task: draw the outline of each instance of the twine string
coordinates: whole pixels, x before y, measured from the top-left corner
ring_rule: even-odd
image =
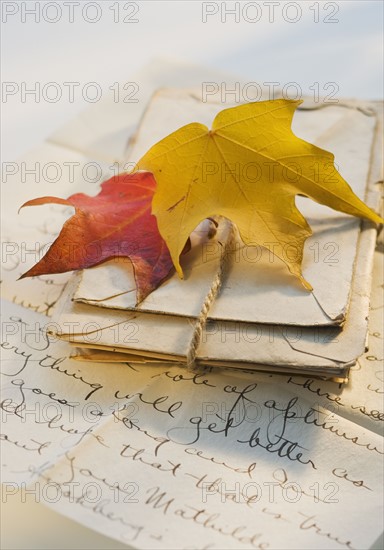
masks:
[[[201,341],[203,333],[207,320],[208,314],[220,291],[226,272],[230,250],[235,241],[235,232],[233,224],[228,220],[226,220],[227,232],[227,238],[223,248],[221,257],[218,269],[207,294],[204,300],[198,317],[195,323],[193,334],[189,346],[186,358],[187,366],[188,369],[192,370],[196,369],[196,357]]]

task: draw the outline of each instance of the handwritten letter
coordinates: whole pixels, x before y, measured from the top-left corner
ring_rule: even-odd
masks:
[[[39,499],[55,509],[107,535],[138,548],[260,548],[360,548],[369,546],[380,533],[383,446],[379,436],[324,408],[319,401],[298,396],[295,384],[245,378],[229,371],[190,373],[181,367],[101,363],[82,363],[68,359],[69,349],[66,343],[49,340],[44,332],[48,318],[5,301],[2,342],[2,435],[5,494],[34,488]]]

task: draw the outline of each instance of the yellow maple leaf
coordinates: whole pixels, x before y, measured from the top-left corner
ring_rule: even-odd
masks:
[[[179,276],[184,276],[178,259],[190,234],[203,219],[220,215],[235,223],[245,244],[265,246],[274,242],[273,252],[286,263],[290,271],[299,278],[308,290],[312,287],[302,276],[301,267],[304,243],[312,231],[295,204],[295,195],[300,194],[340,211],[379,223],[383,221],[355,195],[350,187],[334,167],[334,155],[295,136],[291,129],[292,116],[301,101],[280,99],[246,104],[223,110],[215,117],[211,130],[201,123],[193,123],[182,127],[154,145],[137,163],[138,169],[151,171],[158,182],[152,205],[152,212],[156,215],[160,232],[167,244],[174,264]],[[293,247],[294,254],[282,254],[288,247]]]

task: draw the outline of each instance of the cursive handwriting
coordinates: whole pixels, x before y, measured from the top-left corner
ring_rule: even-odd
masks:
[[[307,424],[311,424],[320,428],[326,430],[330,432],[336,436],[344,439],[349,442],[358,446],[366,448],[369,451],[376,452],[379,454],[384,454],[377,446],[370,443],[361,443],[358,436],[349,436],[342,428],[340,429],[336,426],[326,420],[323,421],[318,418],[316,418],[315,414],[321,415],[326,413],[317,409],[311,408],[304,417],[304,422]]]
[[[47,448],[52,443],[48,441],[42,443],[30,438],[31,444],[21,443],[18,441],[12,439],[6,434],[2,433],[0,436],[0,441],[5,441],[13,445],[26,451],[36,452],[40,455],[42,454],[43,450]]]
[[[342,400],[342,396],[333,394],[326,391],[322,391],[318,385],[319,381],[314,381],[316,380],[310,378],[305,380],[304,382],[298,380],[297,378],[289,377],[287,380],[287,384],[291,384],[295,386],[302,387],[310,392],[315,394],[320,397],[325,397],[328,401],[333,402],[341,406],[345,406]]]
[[[214,463],[212,464],[220,465],[237,473],[243,474],[247,474],[252,479],[252,473],[256,466],[256,462],[251,463],[245,468],[231,466],[227,463],[221,460],[219,460],[214,457],[206,456],[203,451],[198,449],[194,447],[188,447],[183,450],[186,454],[195,456],[199,458]]]
[[[359,410],[363,415],[367,416],[373,420],[378,421],[384,421],[384,413],[376,409],[371,410],[367,410],[365,405],[356,405],[358,406],[351,405],[351,408],[355,410]]]
[[[115,393],[115,398],[125,400],[129,400],[137,397],[139,401],[145,404],[150,405],[158,412],[166,414],[174,418],[174,413],[182,407],[182,401],[177,401],[172,403],[165,408],[161,408],[160,405],[168,401],[169,397],[168,395],[156,397],[155,399],[151,400],[147,400],[144,396],[143,392],[138,392],[131,394],[125,394],[121,395],[121,391],[117,390]]]
[[[294,410],[298,398],[292,398],[286,406],[280,407],[274,400],[268,400],[263,403],[264,408],[276,411],[265,427],[258,425],[248,437],[235,440],[239,443],[247,444],[252,448],[259,447],[270,453],[275,453],[281,458],[286,458],[291,461],[297,461],[304,465],[310,465],[313,469],[317,469],[313,460],[304,456],[304,451],[308,451],[296,441],[292,441],[285,436],[288,420],[303,418]],[[256,401],[250,398],[249,394],[257,388],[257,383],[252,383],[240,390],[235,386],[225,386],[224,391],[229,394],[235,394],[236,398],[231,408],[226,416],[215,413],[220,422],[210,422],[206,425],[203,416],[194,416],[189,419],[189,424],[193,426],[192,436],[188,433],[191,431],[184,428],[171,428],[167,435],[173,434],[172,440],[180,444],[191,445],[199,441],[203,432],[214,434],[222,434],[225,438],[232,431],[244,424],[248,424],[247,419],[247,408],[250,404],[257,405]],[[182,438],[176,436],[181,433]]]
[[[246,525],[228,526],[227,522],[221,520],[221,513],[211,513],[204,508],[198,508],[187,505],[178,508],[175,498],[168,498],[167,492],[162,492],[161,487],[157,486],[147,490],[148,497],[144,503],[150,506],[154,509],[161,509],[164,515],[172,514],[186,521],[190,521],[199,526],[205,529],[212,530],[226,537],[234,538],[238,543],[250,545],[254,548],[261,550],[267,550],[270,543],[258,540],[264,536],[260,533],[247,534],[248,528]]]
[[[114,410],[112,413],[114,417],[124,425],[127,429],[135,431],[136,430],[149,438],[159,444],[155,446],[154,454],[156,458],[161,447],[165,444],[171,442],[168,438],[160,436],[156,436],[152,434],[147,430],[140,427],[137,420],[133,420],[126,416],[120,417],[120,410]]]
[[[166,371],[161,373],[153,375],[152,378],[156,378],[159,377],[164,376],[174,382],[180,382],[182,381],[187,382],[191,382],[196,385],[202,385],[212,387],[216,387],[214,384],[210,383],[208,379],[206,378],[204,373],[189,374],[179,373],[175,374],[171,371]]]
[[[342,468],[335,468],[331,471],[333,475],[339,478],[344,479],[350,482],[355,486],[358,487],[362,487],[368,490],[372,491],[372,489],[365,485],[363,480],[352,480],[352,479],[348,477],[348,472],[346,469]]]
[[[169,464],[164,464],[160,462],[153,462],[150,460],[146,460],[143,455],[145,454],[146,449],[144,448],[138,449],[133,447],[129,444],[124,444],[120,456],[123,458],[128,458],[134,461],[138,461],[159,471],[164,472],[170,472],[175,477],[177,472],[181,466],[180,462],[176,464],[169,460],[165,461]]]
[[[87,436],[91,436],[100,444],[105,447],[108,447],[103,436],[93,433],[95,428],[93,425],[84,430],[82,430],[77,427],[72,428],[68,428],[65,424],[61,422],[63,414],[59,413],[48,419],[42,420],[35,420],[35,424],[45,424],[48,429],[54,429],[59,430],[64,433],[70,436],[79,436],[76,438],[67,445],[70,447],[74,447],[80,444]]]
[[[248,439],[238,439],[238,443],[247,443],[251,448],[260,447],[271,453],[276,453],[279,457],[288,459],[291,461],[297,461],[304,465],[310,465],[313,469],[317,469],[313,460],[309,458],[304,458],[300,449],[307,451],[298,441],[292,441],[285,437],[286,428],[289,420],[302,418],[295,410],[295,406],[299,398],[295,397],[290,400],[287,405],[280,406],[275,400],[269,400],[264,403],[264,407],[273,411],[277,412],[277,414],[273,414],[272,418],[267,425],[265,442],[262,442],[261,427],[257,427],[252,433]]]
[[[301,512],[298,513],[305,518],[300,524],[299,527],[302,530],[313,530],[317,535],[325,537],[336,542],[341,545],[353,550],[352,544],[350,540],[344,541],[338,537],[329,532],[323,530],[319,527],[315,521],[313,521],[316,516],[309,516]]]

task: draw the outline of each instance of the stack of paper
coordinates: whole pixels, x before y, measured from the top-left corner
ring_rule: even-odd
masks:
[[[306,291],[273,254],[273,248],[245,247],[239,239],[229,250],[228,267],[222,289],[209,310],[208,319],[197,351],[196,364],[306,374],[341,380],[347,379],[349,369],[365,350],[373,254],[377,231],[371,224],[331,210],[308,199],[297,197],[297,204],[314,230],[305,247],[303,273],[313,286],[313,292]],[[135,283],[129,259],[115,259],[75,275],[63,298],[54,333],[77,347],[75,357],[99,361],[138,362],[170,361],[185,363],[203,301],[219,268],[228,231],[225,223],[220,225],[214,239],[203,238],[207,227],[203,224],[193,233],[192,250],[183,257],[183,268],[187,275],[184,281],[174,274],[136,308]],[[333,105],[321,104],[322,108],[302,109],[295,114],[293,130],[300,137],[334,153],[336,166],[357,195],[372,207],[377,208],[375,184],[379,179],[378,154],[379,116],[374,104],[360,109],[356,105],[342,104]],[[160,90],[155,94],[146,111],[129,151],[128,161],[135,162],[158,140],[185,124],[196,120],[210,126],[215,115],[225,107],[222,103],[202,102],[193,90]]]
[[[5,199],[2,215],[2,328],[1,342],[2,476],[3,502],[31,498],[132,548],[226,548],[230,549],[279,548],[293,549],[382,548],[382,540],[372,546],[383,531],[382,406],[383,385],[382,354],[382,253],[376,253],[371,302],[369,351],[357,361],[347,386],[308,377],[273,374],[282,371],[343,377],[365,345],[368,296],[375,230],[357,221],[300,199],[315,233],[305,250],[304,273],[314,286],[313,294],[306,293],[276,260],[270,263],[269,256],[253,261],[252,251],[235,250],[223,289],[210,311],[210,319],[198,356],[242,369],[207,368],[201,373],[187,372],[182,362],[204,296],[219,262],[219,239],[225,239],[224,227],[205,249],[201,247],[202,233],[195,233],[193,250],[183,258],[186,281],[171,278],[135,310],[135,289],[129,262],[112,262],[73,276],[66,274],[16,280],[38,260],[73,210],[52,205],[15,214],[24,201],[43,195],[67,196],[78,191],[95,195],[102,180],[112,175],[117,161],[123,167],[125,145],[142,113],[143,104],[114,103],[113,99],[93,106],[17,162],[4,166]],[[375,182],[380,179],[374,153],[376,117],[371,107],[344,103],[296,113],[294,122],[296,133],[333,151],[341,173],[370,207],[376,208]],[[170,116],[169,93],[161,93],[149,109],[129,158],[184,122],[211,118],[223,105],[197,106],[191,95],[173,103]],[[222,77],[202,69],[155,63],[137,76],[142,99],[149,98],[150,90],[166,83],[190,85]],[[46,335],[55,330],[80,348],[77,357],[97,360],[78,362],[70,358],[73,346]],[[97,182],[83,179],[83,167],[97,163],[102,174]],[[63,170],[58,182],[39,176],[44,167],[56,165]],[[155,116],[155,126],[148,128],[148,116]],[[155,358],[163,356],[175,361],[163,363]],[[73,178],[67,177],[69,165],[74,167]],[[266,369],[269,373],[253,372],[249,369]],[[61,314],[56,307],[61,295]]]

